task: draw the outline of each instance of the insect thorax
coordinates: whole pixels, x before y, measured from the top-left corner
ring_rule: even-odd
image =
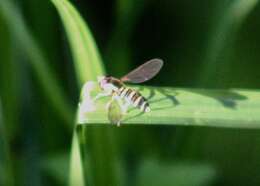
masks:
[[[119,89],[123,86],[123,83],[118,79],[113,77],[109,77],[107,81],[109,81],[107,82],[112,84]]]
[[[107,92],[117,92],[119,88],[120,89],[123,85],[123,84],[120,80],[110,76],[107,76],[103,78],[100,82],[100,87]]]

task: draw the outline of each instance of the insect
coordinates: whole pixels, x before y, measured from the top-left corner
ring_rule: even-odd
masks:
[[[144,112],[149,112],[150,110],[149,104],[145,98],[137,91],[133,89],[129,88],[124,85],[125,82],[134,83],[141,83],[149,80],[155,76],[159,72],[163,65],[163,61],[160,59],[152,59],[143,64],[132,71],[126,75],[119,79],[111,76],[104,76],[98,77],[98,81],[100,88],[104,91],[97,95],[94,99],[95,100],[105,96],[112,96],[112,100],[106,106],[109,112],[109,115],[114,115],[110,113],[114,107],[110,104],[115,102],[113,101],[116,100],[121,109],[122,113],[125,114],[129,106],[133,106],[138,108]],[[119,118],[117,123],[120,124]],[[114,119],[108,119],[114,121]]]

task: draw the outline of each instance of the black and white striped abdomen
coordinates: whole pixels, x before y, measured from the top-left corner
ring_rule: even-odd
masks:
[[[149,104],[148,103],[146,99],[138,92],[132,89],[123,86],[118,90],[117,94],[123,99],[134,106],[135,107],[139,108],[141,111],[145,112],[149,112],[150,110]]]

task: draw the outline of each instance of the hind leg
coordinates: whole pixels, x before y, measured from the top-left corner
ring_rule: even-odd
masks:
[[[128,110],[128,108],[130,105],[131,104],[127,102],[126,101],[124,105],[123,103],[122,110],[123,114],[126,114]]]
[[[123,101],[121,97],[117,95],[114,95],[113,98],[114,99],[117,101],[121,109],[122,113],[122,114],[126,114],[129,106],[130,106],[130,103],[127,101]]]
[[[102,92],[98,94],[97,95],[93,100],[94,101],[95,101],[103,97],[106,97],[111,95],[111,92]]]

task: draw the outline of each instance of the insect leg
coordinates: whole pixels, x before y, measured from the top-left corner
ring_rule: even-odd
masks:
[[[95,101],[103,97],[106,97],[111,95],[111,92],[100,92],[102,93],[98,93],[97,96],[92,100]]]
[[[126,112],[126,110],[128,106],[126,108],[126,103],[124,104],[121,97],[117,95],[113,95],[113,99],[117,101],[121,109],[123,114],[127,113]]]
[[[107,102],[106,107],[105,107],[107,111],[109,108],[109,107],[114,100],[115,100],[114,95],[112,95],[111,99]]]
[[[126,100],[125,100],[124,104],[121,97],[117,95],[115,95],[114,98],[117,102],[118,100],[118,103],[120,106],[123,114],[126,114],[127,112],[128,107],[131,105],[130,101]]]
[[[108,110],[111,103],[112,103],[113,99],[112,99],[108,101],[105,107],[106,109],[107,110]]]
[[[128,113],[127,112],[128,107],[131,105],[130,103],[126,101],[122,108],[123,115],[124,114]]]

